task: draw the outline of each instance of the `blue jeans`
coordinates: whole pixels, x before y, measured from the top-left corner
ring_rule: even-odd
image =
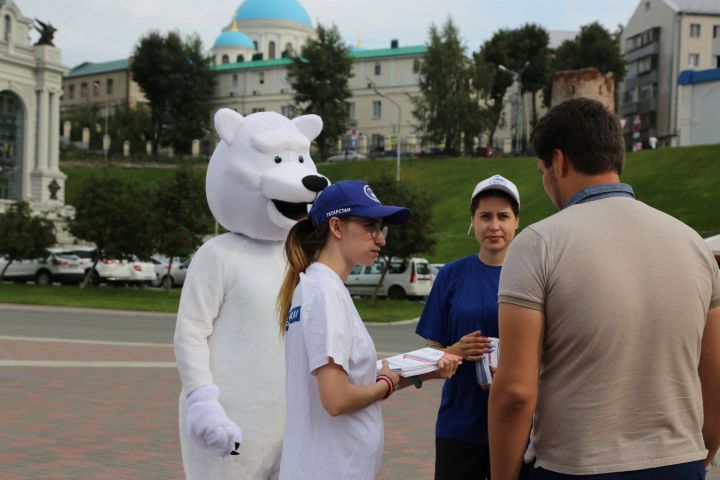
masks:
[[[571,475],[558,473],[546,470],[542,468],[532,468],[529,477],[530,480],[568,480],[572,479],[593,480],[705,480],[705,470],[703,461],[692,462],[648,469],[633,471],[602,474],[580,475]]]

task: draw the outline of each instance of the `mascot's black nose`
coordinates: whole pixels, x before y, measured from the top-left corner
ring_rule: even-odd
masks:
[[[322,176],[312,175],[308,175],[303,178],[302,182],[305,187],[311,191],[317,193],[321,191],[328,186],[328,180]]]

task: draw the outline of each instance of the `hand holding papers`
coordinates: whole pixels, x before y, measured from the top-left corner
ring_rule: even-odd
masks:
[[[457,359],[459,364],[461,361],[461,357],[429,347],[424,348],[391,357],[386,360],[388,360],[391,372],[395,373],[403,377],[410,377],[427,373],[432,372],[438,369],[438,362],[443,356],[450,358]],[[377,367],[378,373],[382,367],[382,361],[378,360]]]
[[[481,359],[476,361],[475,363],[478,385],[488,385],[492,384],[493,378],[490,368],[491,366],[494,370],[497,366],[499,355],[499,339],[494,337],[488,337],[491,343],[493,350],[490,352],[483,355]]]

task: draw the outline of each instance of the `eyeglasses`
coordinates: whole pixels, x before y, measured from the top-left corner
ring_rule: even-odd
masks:
[[[353,221],[362,225],[370,234],[372,239],[374,240],[378,238],[381,233],[385,238],[387,235],[388,227],[384,225],[381,221],[377,220],[372,220],[356,217],[349,217],[348,220]]]

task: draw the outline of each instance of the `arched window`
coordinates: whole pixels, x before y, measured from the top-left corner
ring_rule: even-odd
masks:
[[[288,42],[285,47],[285,51],[287,52],[288,56],[292,56],[293,54],[293,47],[292,43]]]
[[[222,56],[221,64],[228,64],[229,62],[229,56],[226,54]]]
[[[24,135],[23,131],[24,121],[23,109],[19,99],[16,95],[8,91],[2,91],[0,95],[0,141],[0,185],[0,199],[15,199],[21,197],[23,173],[23,159],[22,147]]]
[[[270,41],[268,47],[268,59],[275,59],[276,57],[276,45],[274,41]]]
[[[238,63],[240,63],[245,61],[244,56],[243,54],[239,54],[238,56],[237,54],[236,61]]]
[[[254,46],[254,50],[257,51],[258,49],[258,43],[257,41],[253,41]]]
[[[10,41],[12,34],[12,20],[10,16],[11,15],[5,15],[4,22],[4,40],[6,41]]]

